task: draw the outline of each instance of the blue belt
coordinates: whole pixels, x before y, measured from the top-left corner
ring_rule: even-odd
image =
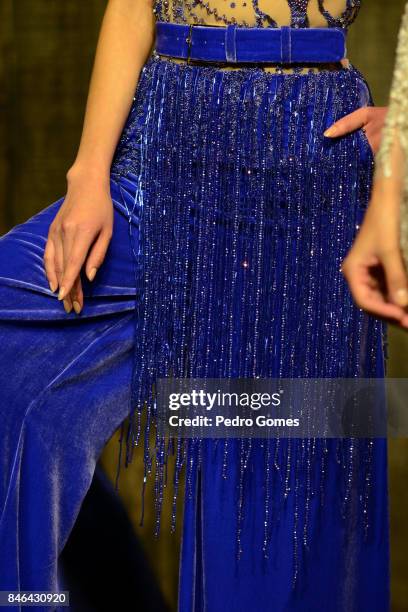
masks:
[[[156,22],[156,31],[155,50],[158,54],[185,59],[234,63],[243,62],[261,62],[290,64],[297,63],[327,63],[338,62],[346,57],[346,32],[339,28],[299,28],[283,27],[279,28],[261,27],[213,26],[182,24],[163,22]]]

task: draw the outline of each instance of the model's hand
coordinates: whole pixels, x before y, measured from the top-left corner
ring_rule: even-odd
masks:
[[[399,245],[400,211],[401,194],[397,179],[377,177],[374,185],[372,198],[368,208],[362,225],[353,246],[343,263],[342,269],[357,305],[375,316],[397,323],[401,327],[408,328],[408,280]]]
[[[363,107],[343,117],[335,123],[324,132],[325,137],[336,138],[347,134],[359,129],[363,128],[374,154],[378,151],[381,140],[381,134],[387,111],[387,107]]]
[[[58,212],[50,226],[44,256],[45,272],[52,291],[59,289],[58,299],[64,300],[64,307],[67,312],[71,312],[72,308],[79,314],[83,306],[83,294],[80,275],[81,269],[85,262],[85,272],[89,280],[93,280],[98,269],[103,261],[112,235],[113,225],[113,205],[110,195],[109,178],[92,177],[89,172],[86,176],[71,176],[68,172],[68,189],[66,197]]]

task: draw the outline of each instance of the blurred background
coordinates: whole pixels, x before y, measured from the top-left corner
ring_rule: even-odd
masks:
[[[100,21],[106,4],[105,0],[68,1],[52,0],[0,0],[0,234],[23,221],[60,197],[65,191],[65,174],[74,158],[79,139],[89,78]],[[116,470],[118,434],[108,444],[101,459],[93,484],[65,553],[66,576],[76,584],[85,565],[89,569],[96,561],[89,556],[89,550],[97,550],[100,567],[94,576],[95,584],[100,584],[106,574],[111,581],[113,569],[118,574],[127,567],[133,569],[126,577],[130,597],[138,597],[135,607],[145,610],[174,610],[177,593],[179,542],[180,533],[170,534],[168,519],[164,519],[160,539],[153,539],[153,517],[147,513],[144,527],[140,528],[140,475],[138,469],[142,462],[135,459],[128,470],[121,470],[119,501],[112,488]],[[349,57],[367,78],[377,105],[386,105],[392,73],[397,33],[405,0],[364,0],[361,12],[349,35]],[[408,611],[408,520],[408,440],[391,440],[389,446],[389,469],[391,500],[392,612]],[[388,374],[393,377],[408,377],[408,335],[390,329]],[[100,610],[109,608],[106,598],[104,602],[88,601],[80,610]],[[85,543],[88,553],[80,568],[78,564],[78,548]],[[146,597],[141,605],[140,597],[144,590]]]

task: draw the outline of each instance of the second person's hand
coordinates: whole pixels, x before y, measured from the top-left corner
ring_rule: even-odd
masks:
[[[343,136],[359,129],[363,129],[365,133],[374,154],[376,154],[380,146],[382,129],[383,128],[388,107],[376,107],[366,106],[360,108],[353,112],[343,117],[337,121],[324,132],[324,136],[331,138],[335,138]]]
[[[373,315],[394,323],[406,329],[408,328],[408,278],[400,247],[401,176],[397,169],[402,166],[396,166],[393,176],[385,178],[381,172],[376,173],[371,199],[362,224],[353,245],[343,263],[342,270],[357,305]]]

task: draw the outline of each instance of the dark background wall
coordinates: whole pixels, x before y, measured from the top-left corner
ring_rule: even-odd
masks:
[[[73,159],[83,116],[84,104],[97,33],[105,4],[104,0],[69,1],[53,0],[17,0],[1,0],[0,5],[0,76],[1,80],[0,97],[0,174],[1,178],[0,207],[3,228],[20,222],[61,195],[65,188],[65,173]]]
[[[64,2],[60,0],[0,0],[0,233],[6,231],[57,199],[65,192],[65,174],[74,157],[80,132],[89,77],[97,34],[106,0],[72,0]],[[385,4],[383,0],[364,0],[361,14],[349,35],[349,58],[368,78],[377,104],[386,105],[392,70],[397,32],[405,0],[395,0]],[[392,580],[393,612],[408,610],[408,584],[406,580],[408,561],[408,528],[406,521],[408,506],[408,444],[405,440],[389,442],[391,506]],[[152,517],[147,518],[147,529],[138,528],[139,511],[138,500],[140,476],[135,462],[121,480],[121,495],[138,533],[140,533],[168,600],[173,603],[176,597],[178,564],[178,534],[170,535],[165,521],[160,540],[153,541],[150,534]],[[407,336],[391,330],[389,374],[393,376],[408,376],[406,361],[408,347]],[[116,435],[108,445],[103,456],[103,464],[113,479],[116,465],[117,439]]]

